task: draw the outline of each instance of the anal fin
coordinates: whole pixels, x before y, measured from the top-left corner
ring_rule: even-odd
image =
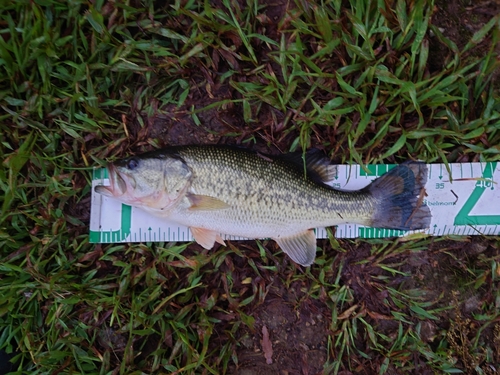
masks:
[[[193,236],[196,242],[206,249],[210,249],[213,248],[215,241],[225,246],[225,242],[217,232],[202,228],[191,227],[190,229]]]
[[[303,266],[310,266],[314,261],[316,254],[316,238],[313,230],[308,230],[306,231],[289,237],[273,238],[287,255],[295,262]]]

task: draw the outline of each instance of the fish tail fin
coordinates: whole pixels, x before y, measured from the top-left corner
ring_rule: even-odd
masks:
[[[425,192],[424,188],[427,181],[428,169],[424,163],[416,162],[408,162],[399,165],[371,183],[367,188],[369,192],[378,202],[378,206],[375,211],[372,221],[371,226],[379,228],[386,228],[402,230],[416,230],[429,228],[432,216],[429,207],[423,204],[423,200]]]

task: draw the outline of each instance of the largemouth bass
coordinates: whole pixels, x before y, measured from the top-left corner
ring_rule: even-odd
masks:
[[[334,189],[324,183],[331,179],[334,171],[328,159],[324,158],[318,150],[309,151],[304,158],[302,152],[276,156],[264,156],[245,149],[217,146],[185,146],[165,149],[127,158],[109,165],[110,186],[96,186],[96,192],[105,195],[190,228],[196,242],[207,249],[212,248],[215,242],[223,243],[220,233],[250,238],[270,238],[276,241],[284,252],[296,263],[306,266],[313,264],[316,253],[316,239],[312,228],[332,226],[347,223],[359,224],[373,227],[406,230],[424,229],[429,227],[431,216],[429,208],[422,203],[428,168],[423,163],[413,162],[401,164],[374,181],[367,187],[357,191],[343,191]]]

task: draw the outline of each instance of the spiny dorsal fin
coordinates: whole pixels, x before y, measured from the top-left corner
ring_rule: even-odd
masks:
[[[337,167],[331,164],[331,161],[325,156],[323,152],[318,149],[310,149],[304,154],[301,152],[296,152],[285,154],[279,157],[283,160],[293,164],[301,170],[304,170],[304,164],[309,178],[317,182],[327,183],[334,180],[337,175]]]

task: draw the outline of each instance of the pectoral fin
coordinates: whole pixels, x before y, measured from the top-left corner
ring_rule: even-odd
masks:
[[[187,197],[191,204],[189,210],[199,210],[206,211],[226,209],[230,207],[229,205],[222,201],[216,198],[204,195],[187,194]]]
[[[211,249],[214,245],[215,241],[225,246],[225,243],[219,234],[213,231],[207,230],[209,229],[191,227],[190,229],[193,236],[196,242],[206,249]]]
[[[310,266],[314,261],[316,254],[316,238],[313,230],[307,230],[306,232],[300,233],[293,236],[278,238],[274,238],[274,239],[286,254],[295,262],[303,266]]]

